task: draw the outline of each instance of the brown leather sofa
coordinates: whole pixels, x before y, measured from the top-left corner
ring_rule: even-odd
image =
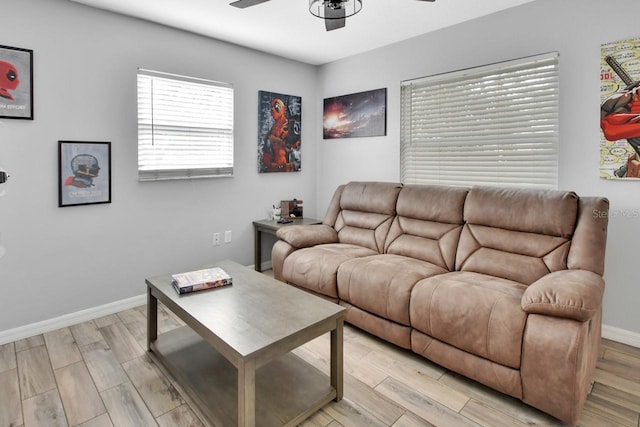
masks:
[[[291,226],[280,229],[271,255],[275,278],[337,302],[347,308],[346,321],[401,347],[407,348],[445,367],[519,399],[566,422],[576,424],[593,380],[601,336],[601,307],[605,283],[603,279],[608,203],[605,198],[579,197],[574,192],[484,187],[463,188],[376,182],[352,182],[337,188],[321,225]]]

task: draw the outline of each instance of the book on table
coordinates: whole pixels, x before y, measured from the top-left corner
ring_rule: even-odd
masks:
[[[214,267],[205,269],[175,274],[172,275],[172,285],[179,294],[183,294],[208,289],[230,285],[232,284],[232,279],[221,267]]]

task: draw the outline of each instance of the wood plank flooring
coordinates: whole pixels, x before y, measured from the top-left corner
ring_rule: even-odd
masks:
[[[146,352],[146,306],[136,308],[55,331],[0,346],[0,427],[77,426],[87,427],[206,426],[170,376],[153,362]],[[564,424],[524,404],[447,370],[409,352],[393,346],[346,324],[344,340],[345,396],[341,402],[333,402],[302,423],[303,427],[376,426],[411,427],[426,426],[560,426]],[[640,427],[640,349],[603,339],[595,383],[578,424],[583,427],[619,426]],[[329,338],[327,334],[295,350],[298,355],[325,372],[329,371]],[[164,332],[181,326],[182,322],[165,307],[159,305],[158,330]]]

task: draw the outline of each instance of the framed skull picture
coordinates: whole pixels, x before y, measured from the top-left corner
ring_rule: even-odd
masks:
[[[0,46],[0,118],[8,118],[33,120],[33,50],[4,46]]]
[[[105,203],[111,203],[111,149],[110,142],[95,142],[59,141],[59,172],[58,176],[59,184],[59,207]]]

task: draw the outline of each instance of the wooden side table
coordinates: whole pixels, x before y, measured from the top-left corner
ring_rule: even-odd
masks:
[[[298,219],[293,219],[293,222],[287,223],[278,223],[277,221],[269,220],[263,220],[253,221],[254,233],[254,243],[255,241],[254,254],[255,270],[261,272],[261,252],[262,234],[263,232],[268,234],[275,235],[277,231],[281,228],[292,225],[305,225],[322,224],[321,220],[310,218],[300,218]]]

